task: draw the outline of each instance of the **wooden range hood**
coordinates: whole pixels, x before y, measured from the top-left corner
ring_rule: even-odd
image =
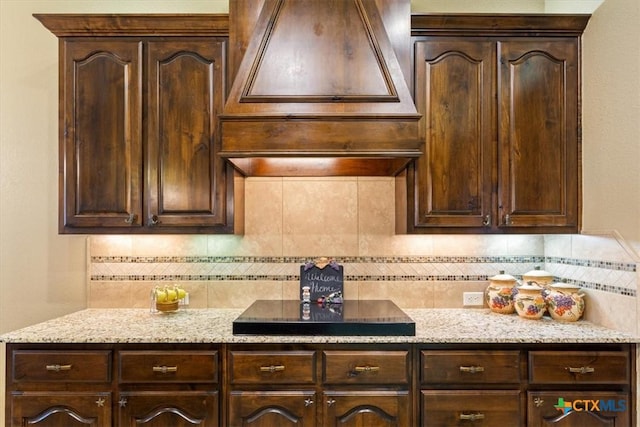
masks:
[[[418,126],[419,117],[409,89],[411,76],[410,45],[411,17],[410,0],[235,0],[230,2],[229,17],[230,21],[229,77],[232,83],[221,119],[221,154],[246,176],[322,176],[395,175],[420,153]]]

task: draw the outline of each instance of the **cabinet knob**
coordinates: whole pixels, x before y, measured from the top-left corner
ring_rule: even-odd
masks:
[[[512,225],[512,220],[509,214],[506,214],[504,217],[504,224],[508,226],[511,225]]]
[[[156,216],[155,214],[150,216],[149,221],[150,225],[154,226],[160,223],[160,221],[157,215]]]
[[[304,400],[305,407],[307,407],[313,404],[314,403],[313,399],[309,398],[308,398]]]
[[[490,226],[491,224],[491,215],[486,215],[483,220],[482,225],[486,227]]]
[[[336,402],[335,399],[331,398],[329,398],[326,403],[327,403],[328,406],[332,406]]]

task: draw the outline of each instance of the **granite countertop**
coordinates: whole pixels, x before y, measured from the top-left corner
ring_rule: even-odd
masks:
[[[602,327],[586,321],[567,323],[558,322],[546,317],[541,320],[530,320],[521,318],[516,315],[505,315],[494,313],[487,309],[404,309],[405,313],[416,322],[416,336],[288,336],[232,335],[232,322],[245,310],[237,309],[188,309],[169,314],[153,313],[148,309],[87,309],[1,335],[0,341],[12,343],[446,343],[639,343],[640,337]]]

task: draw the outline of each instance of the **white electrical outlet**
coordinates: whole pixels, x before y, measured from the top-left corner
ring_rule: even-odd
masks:
[[[479,307],[484,305],[484,292],[463,292],[463,306],[475,306]]]

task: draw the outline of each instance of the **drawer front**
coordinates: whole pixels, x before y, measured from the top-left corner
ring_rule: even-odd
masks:
[[[529,383],[534,384],[628,384],[630,380],[630,367],[629,354],[625,352],[611,351],[529,351]]]
[[[426,384],[520,384],[520,351],[428,351],[421,351],[421,383]]]
[[[229,362],[231,377],[229,381],[233,384],[314,384],[316,377],[316,356],[314,351],[231,351]]]
[[[516,391],[461,391],[423,390],[421,394],[421,415],[423,427],[462,426],[522,426],[521,417],[520,393]]]
[[[396,384],[405,385],[410,383],[409,365],[409,352],[404,350],[394,351],[323,351],[323,380],[325,384]]]
[[[50,351],[28,350],[17,350],[12,352],[13,362],[12,378],[14,383],[37,382],[111,382],[111,351]]]
[[[160,382],[179,383],[183,382],[196,383],[218,383],[218,351],[120,351],[118,355],[119,365],[119,383],[151,383]]]

